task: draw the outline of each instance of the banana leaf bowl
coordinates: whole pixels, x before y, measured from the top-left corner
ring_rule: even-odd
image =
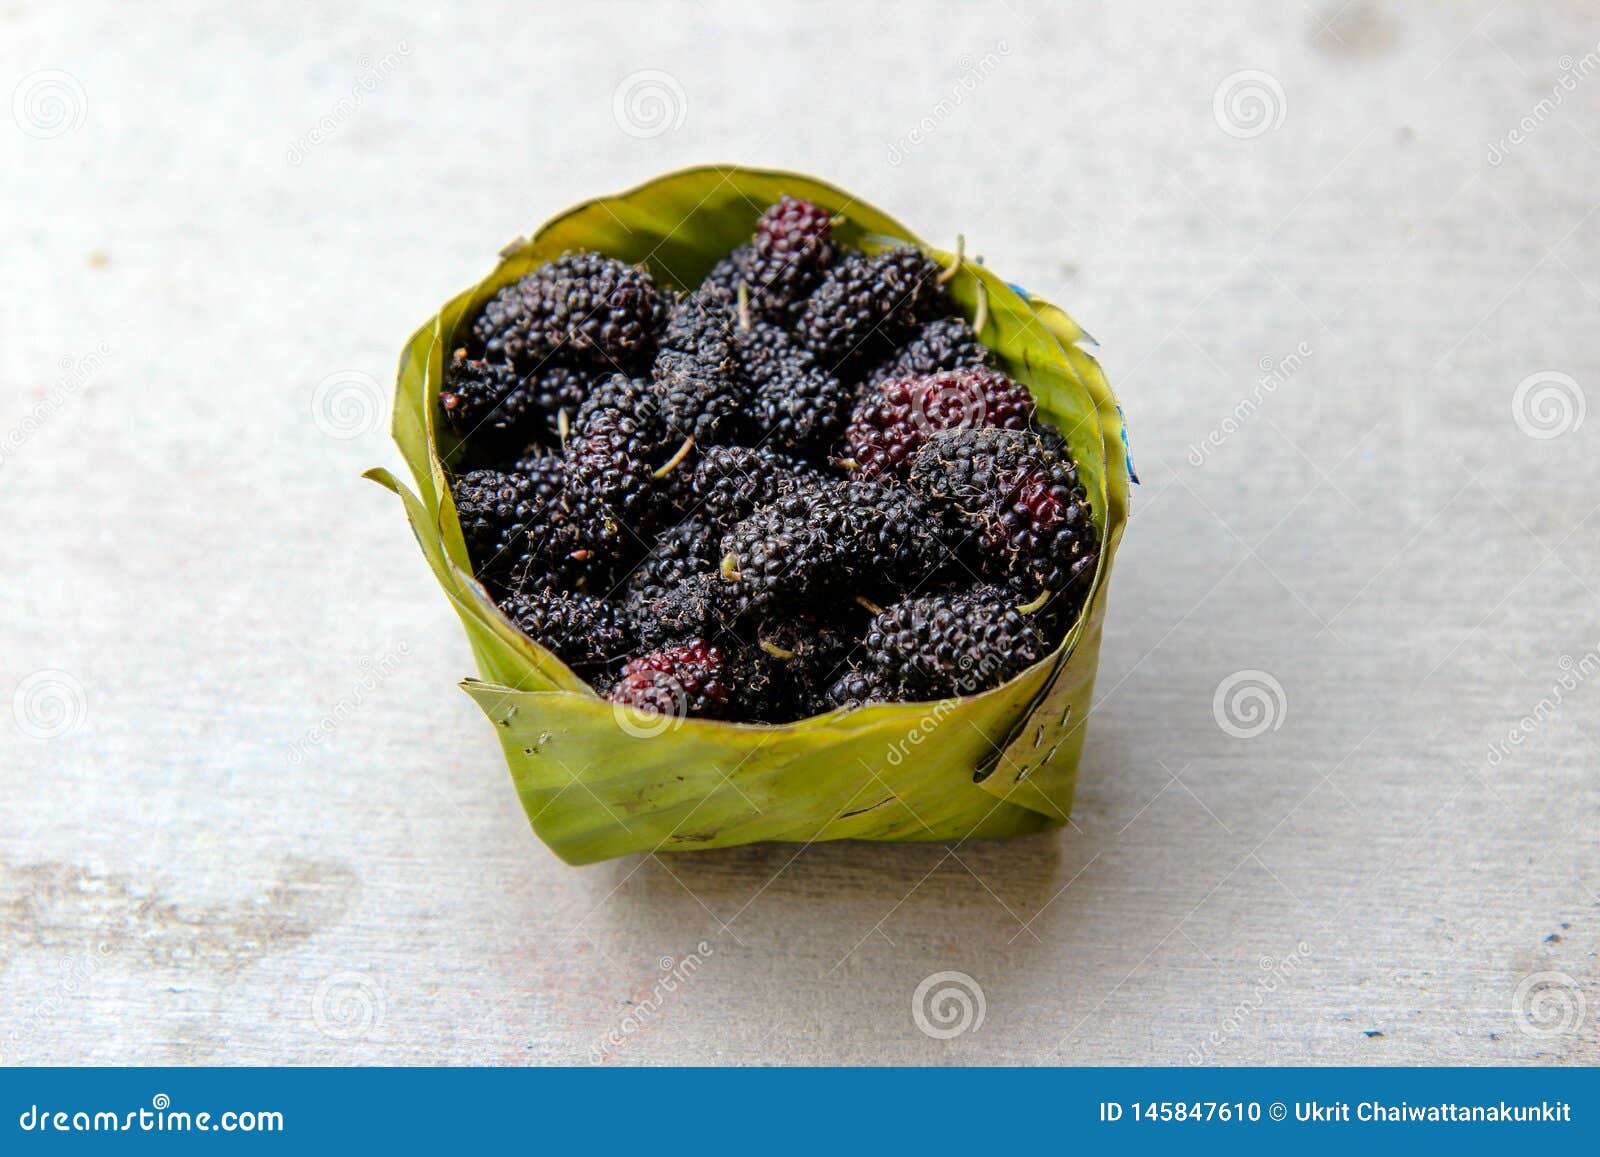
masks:
[[[461,684],[496,728],[514,782],[534,832],[565,862],[582,865],[632,853],[712,849],[762,841],[872,840],[917,841],[1007,837],[1059,826],[1069,815],[1098,658],[1110,570],[1126,518],[1131,477],[1121,411],[1083,332],[1064,311],[1007,283],[977,262],[929,246],[894,219],[837,187],[800,174],[718,165],[670,173],[626,192],[581,203],[502,251],[499,263],[482,281],[452,298],[412,336],[402,352],[393,409],[393,435],[416,489],[378,468],[367,475],[399,495],[422,552],[465,629],[481,677]],[[459,451],[436,408],[445,361],[473,316],[496,291],[566,250],[587,248],[645,266],[662,287],[692,288],[719,258],[748,237],[761,211],[785,193],[810,200],[842,218],[834,233],[841,243],[870,252],[910,242],[955,271],[945,287],[1005,371],[1029,388],[1040,414],[1067,438],[1089,498],[1103,546],[1083,611],[1054,653],[997,688],[939,702],[865,705],[778,726],[639,713],[613,705],[507,619],[474,577],[450,495],[450,464]]]

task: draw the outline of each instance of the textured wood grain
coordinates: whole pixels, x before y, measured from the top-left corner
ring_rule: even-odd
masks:
[[[256,15],[184,6],[154,25],[109,4],[36,6],[0,14],[0,89],[62,69],[70,119],[0,119],[0,193],[11,210],[0,261],[0,514],[9,532],[0,641],[0,744],[0,1054],[4,1062],[850,1062],[1593,1063],[1600,1058],[1600,796],[1594,665],[1600,640],[1600,417],[1553,438],[1529,437],[1513,416],[1519,382],[1600,406],[1600,176],[1594,75],[1560,87],[1600,37],[1584,6],[1253,5],[1065,10],[1013,0],[1004,6],[933,5],[859,38],[857,6],[814,4],[791,26],[788,10],[728,4],[482,6],[471,15],[326,6]],[[481,274],[501,244],[567,204],[676,165],[725,158],[811,170],[865,194],[933,239],[963,233],[994,269],[1063,303],[1090,331],[1126,409],[1141,485],[1116,573],[1072,826],[1007,844],[774,846],[567,869],[531,837],[482,714],[456,687],[470,656],[390,497],[357,475],[391,454],[383,414],[399,343],[443,298]],[[938,972],[965,972],[982,992],[982,1025],[936,1040],[912,1016],[918,984]],[[1238,671],[1270,674],[1267,729],[1239,739],[1218,725],[1213,698]],[[1218,86],[1246,69],[1270,74],[1264,132],[1229,136],[1216,120]],[[613,112],[625,84],[656,85],[669,104],[660,133]]]

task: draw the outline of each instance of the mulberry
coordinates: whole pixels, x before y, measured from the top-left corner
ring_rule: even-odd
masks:
[[[824,475],[798,460],[765,447],[713,446],[697,451],[692,463],[667,476],[679,510],[725,530],[754,511],[803,486],[821,484]]]
[[[1026,594],[1049,592],[1075,606],[1093,574],[1098,557],[1098,536],[1087,496],[1071,457],[1034,435],[1019,430],[950,430],[935,435],[918,452],[910,472],[910,487],[931,498],[951,503],[979,527],[984,545],[1003,559],[1008,577]]]
[[[1036,407],[1026,388],[1003,374],[984,367],[971,367],[918,378],[885,381],[857,405],[844,436],[844,451],[864,479],[902,475],[913,454],[932,433],[943,429],[996,427],[1008,429],[1028,429]]]
[[[793,341],[781,327],[765,322],[742,323],[735,331],[736,348],[745,377],[751,383],[750,424],[763,443],[790,453],[825,450],[836,438],[844,422],[851,392],[838,377],[818,367],[814,354]]]
[[[588,392],[589,375],[567,365],[549,364],[524,377],[508,363],[469,358],[464,349],[456,352],[445,372],[445,385],[439,394],[440,407],[449,428],[476,447],[498,448],[505,445],[559,439],[564,420],[569,423]]]
[[[826,688],[824,699],[830,707],[856,707],[890,701],[894,696],[882,677],[873,671],[852,669],[847,671]]]
[[[484,354],[528,372],[557,352],[613,369],[637,368],[648,361],[667,310],[648,272],[596,252],[571,252],[537,269],[493,296],[473,325],[473,339]]]
[[[601,549],[604,544],[591,535],[589,522],[572,516],[564,462],[559,457],[529,455],[513,473],[490,469],[470,471],[453,484],[453,497],[475,575],[497,593],[566,589],[595,589],[608,580],[616,555]]]
[[[839,549],[822,528],[810,523],[807,499],[803,493],[783,497],[773,504],[759,509],[728,531],[722,539],[720,573],[729,585],[736,614],[776,612],[787,604],[838,593],[846,577]]]
[[[866,384],[870,389],[888,380],[921,377],[945,371],[992,365],[993,356],[963,318],[951,317],[928,322],[921,326],[905,344],[868,374]]]
[[[698,519],[688,519],[660,535],[628,580],[629,598],[654,599],[698,574],[709,574],[715,570],[721,557],[718,553],[719,535],[716,528]]]
[[[634,709],[677,717],[694,716],[717,716],[734,701],[734,683],[729,677],[727,656],[722,646],[695,639],[655,651],[628,662],[607,695],[612,701]]]
[[[547,591],[509,594],[500,601],[500,608],[524,633],[580,672],[618,660],[628,652],[632,641],[626,618],[620,611],[601,599],[582,594]]]
[[[730,605],[724,591],[722,579],[713,572],[691,575],[672,587],[643,582],[629,586],[625,592],[623,604],[638,639],[645,647],[657,647],[695,637],[718,638],[727,630]]]
[[[767,252],[779,252],[792,255],[799,261],[820,266],[830,264],[838,252],[831,238],[832,214],[814,203],[785,194],[758,219],[756,230],[757,246]]]
[[[518,435],[530,422],[530,418],[538,409],[536,400],[524,386],[521,374],[509,363],[470,358],[465,349],[458,349],[445,369],[444,385],[439,394],[440,409],[449,428],[460,437],[492,438],[497,435],[508,437]]]
[[[1079,609],[1099,557],[1093,513],[1065,438],[1040,421],[1028,390],[1004,374],[941,288],[941,268],[911,245],[869,255],[841,250],[827,209],[786,195],[760,216],[751,239],[726,256],[691,295],[669,302],[642,269],[592,252],[569,253],[505,287],[486,304],[447,363],[438,401],[441,423],[460,438],[451,493],[474,571],[511,621],[616,703],[657,714],[785,723],[838,708],[973,693],[1012,677],[1059,643],[1066,609]]]
[[[791,325],[825,272],[835,264],[839,252],[831,237],[831,214],[809,202],[786,196],[766,211],[758,221],[754,240],[737,248],[716,265],[702,288],[726,308],[736,303],[741,285],[748,296],[748,310],[755,318]]]
[[[863,640],[866,668],[899,698],[924,699],[973,694],[997,686],[1046,656],[1053,645],[1034,619],[1016,608],[1013,594],[1007,588],[987,585],[960,592],[913,597],[892,606],[875,616]]]
[[[938,279],[943,270],[914,247],[898,247],[873,256],[855,253],[843,257],[825,276],[805,304],[797,322],[797,332],[825,368],[836,371],[851,361],[870,361],[901,340],[913,325],[954,311]]]
[[[846,670],[859,633],[852,623],[858,609],[852,606],[840,609],[826,608],[823,612],[798,615],[765,623],[753,630],[759,663],[770,678],[768,711],[775,721],[788,721],[824,712],[833,706],[827,695],[828,687]]]
[[[970,536],[965,527],[947,511],[907,489],[865,481],[832,482],[802,493],[807,499],[801,517],[821,531],[836,552],[855,596],[891,592],[936,578],[965,553]]]
[[[565,451],[566,486],[563,501],[568,520],[584,528],[601,553],[612,558],[624,557],[647,539],[661,512],[663,494],[655,476],[665,448],[648,384],[616,374],[595,390],[582,406]]]
[[[739,613],[768,613],[790,602],[813,603],[839,595],[894,590],[937,575],[961,550],[961,531],[921,497],[907,490],[863,482],[841,481],[800,488],[759,509],[723,536],[721,572],[733,585]]]
[[[677,440],[692,437],[702,445],[728,439],[735,429],[744,397],[743,379],[735,355],[729,315],[708,298],[694,294],[680,303],[667,327],[652,372],[655,402],[666,433]]]

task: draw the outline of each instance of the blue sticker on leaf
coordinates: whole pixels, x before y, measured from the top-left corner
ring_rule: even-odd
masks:
[[[1116,408],[1121,421],[1121,439],[1124,449],[1126,468],[1132,482],[1137,485],[1140,481],[1132,460],[1125,418],[1121,405],[1119,403]]]

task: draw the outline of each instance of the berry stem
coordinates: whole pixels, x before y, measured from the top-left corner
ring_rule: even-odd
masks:
[[[958,233],[956,253],[953,262],[936,279],[938,285],[945,285],[956,276],[965,262],[964,252],[965,248],[965,240],[964,235]]]
[[[988,292],[982,280],[978,279],[975,283],[976,288],[977,304],[972,325],[974,334],[981,335],[988,322],[989,312]]]
[[[877,615],[882,613],[883,608],[877,604],[863,596],[857,594],[854,601],[859,605],[873,614]]]
[[[753,327],[749,307],[749,292],[747,284],[741,280],[737,286],[737,311],[739,328],[744,331],[748,331]]]
[[[1016,608],[1019,614],[1032,614],[1043,608],[1052,597],[1052,592],[1048,589],[1044,589],[1035,599]]]
[[[737,582],[743,578],[738,568],[738,557],[731,553],[722,558],[719,568],[721,576],[728,581]]]
[[[761,650],[770,655],[781,660],[793,660],[796,656],[796,652],[785,649],[765,639],[761,639],[758,643]]]
[[[663,478],[683,462],[692,450],[696,441],[691,434],[683,443],[671,458],[659,468],[652,473],[652,478],[659,479]]]

